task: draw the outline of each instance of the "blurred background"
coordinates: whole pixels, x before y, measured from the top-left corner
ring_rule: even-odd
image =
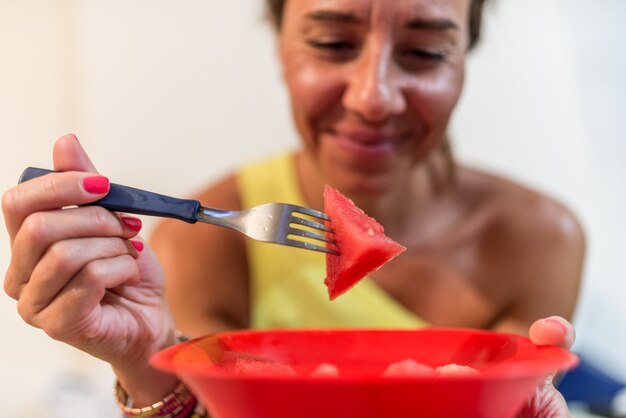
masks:
[[[0,0],[0,191],[13,187],[26,165],[50,167],[53,140],[66,133],[75,132],[101,172],[118,182],[181,197],[192,193],[207,182],[245,162],[297,144],[280,75],[271,30],[263,19],[262,0]],[[626,84],[625,0],[498,0],[487,10],[483,43],[469,58],[467,86],[450,128],[459,160],[489,169],[548,193],[569,206],[581,219],[588,237],[588,254],[579,306],[574,321],[579,336],[574,348],[619,379],[626,380],[626,224],[622,217],[626,212]],[[0,293],[0,377],[3,418],[116,417],[111,394],[113,375],[106,365],[52,339],[21,321],[12,300]],[[5,271],[11,257],[8,236],[0,233],[0,270]],[[145,217],[146,235],[154,221]]]

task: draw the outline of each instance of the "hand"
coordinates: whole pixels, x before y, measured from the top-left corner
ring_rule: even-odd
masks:
[[[554,376],[549,376],[537,389],[535,394],[529,399],[517,418],[567,418],[571,417],[566,403],[563,397],[553,385],[553,380]],[[545,319],[541,319],[532,324],[529,333],[530,338],[535,344],[542,345],[553,345],[563,347],[569,349],[573,343],[575,338],[575,332],[573,326],[563,318],[554,316]]]
[[[163,298],[163,274],[154,253],[136,237],[141,225],[139,218],[126,218],[96,206],[80,206],[99,199],[107,194],[108,180],[97,176],[97,171],[75,137],[70,135],[58,139],[54,149],[54,168],[63,173],[54,173],[22,183],[6,192],[3,198],[3,210],[11,244],[12,258],[4,280],[5,293],[17,300],[18,312],[26,322],[43,330],[54,339],[62,341],[112,364],[116,370],[147,369],[150,355],[173,342],[173,326]],[[100,189],[89,188],[89,178],[94,179]]]

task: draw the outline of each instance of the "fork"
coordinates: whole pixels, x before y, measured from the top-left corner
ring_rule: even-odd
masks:
[[[205,207],[197,200],[176,198],[122,185],[111,183],[109,193],[101,199],[90,204],[103,207],[109,210],[151,216],[172,218],[191,223],[201,222],[234,229],[256,240],[339,255],[332,235],[334,231],[327,225],[332,220],[326,214],[306,207],[283,203],[266,203],[249,209],[237,211]],[[19,179],[20,183],[55,171],[32,167],[27,167]]]

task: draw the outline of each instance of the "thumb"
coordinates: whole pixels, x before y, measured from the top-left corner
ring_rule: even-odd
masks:
[[[59,138],[54,144],[53,153],[53,161],[54,169],[58,171],[77,171],[98,173],[96,169],[89,157],[79,142],[76,136],[72,134],[68,134]]]
[[[529,336],[532,342],[539,345],[552,345],[562,347],[568,349],[573,345],[575,338],[575,330],[571,323],[563,318],[558,316],[554,316],[537,320],[531,326],[529,332]]]

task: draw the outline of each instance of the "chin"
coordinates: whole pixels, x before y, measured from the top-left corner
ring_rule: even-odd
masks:
[[[359,173],[337,173],[329,178],[330,185],[336,188],[349,197],[353,199],[357,199],[366,198],[370,199],[385,194],[393,185],[392,177],[389,173],[376,175]]]

